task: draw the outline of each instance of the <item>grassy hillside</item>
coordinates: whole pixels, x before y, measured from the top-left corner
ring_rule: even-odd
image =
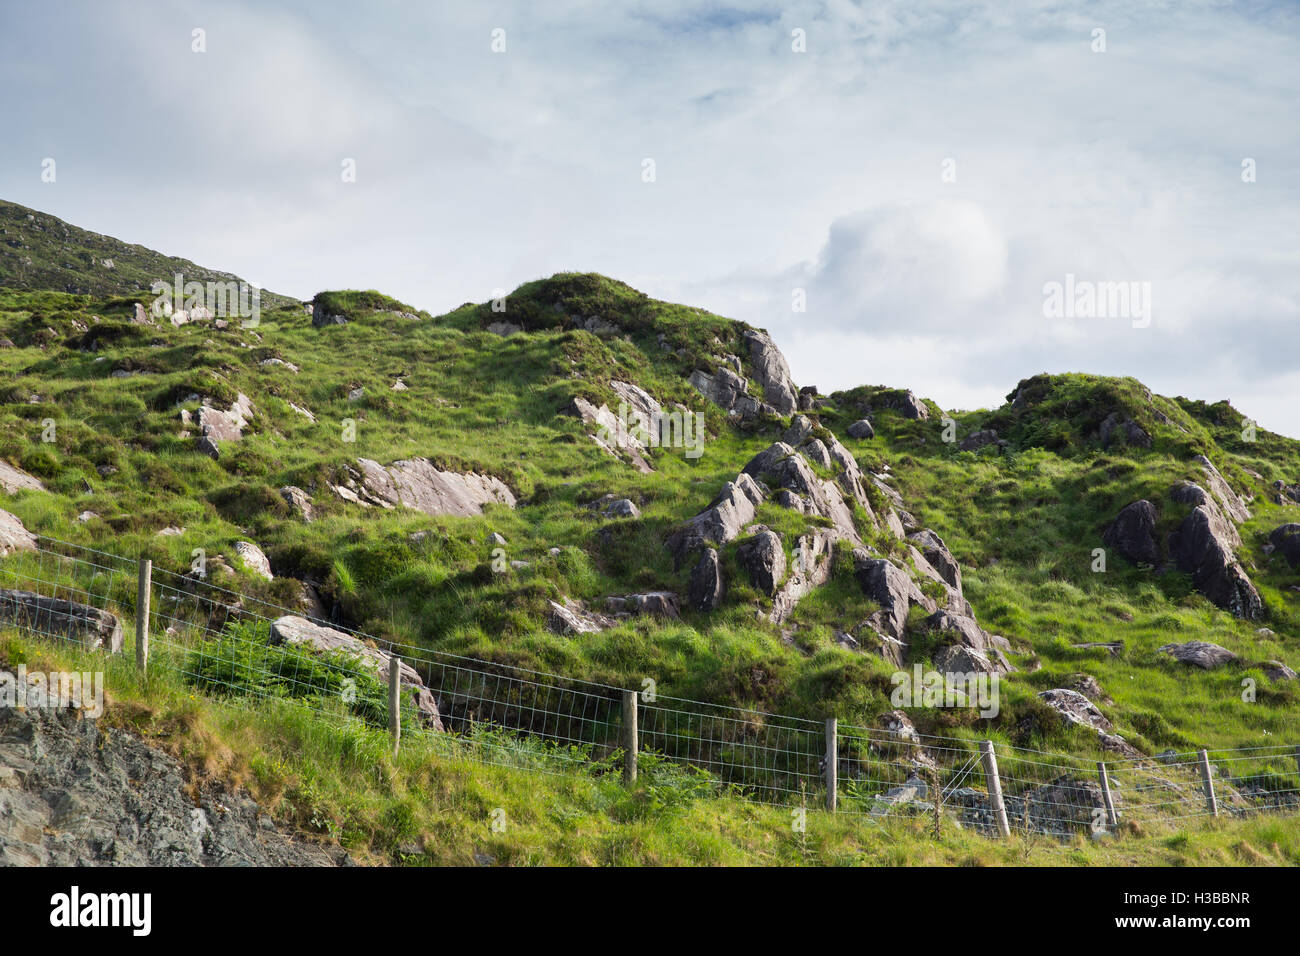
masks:
[[[147,293],[153,282],[161,280],[170,285],[178,273],[187,281],[220,282],[240,281],[235,275],[207,269],[185,259],[163,255],[150,249],[84,230],[37,210],[0,200],[0,287],[68,292],[96,296],[133,295]],[[262,306],[268,308],[291,305],[292,299],[263,290]]]
[[[838,645],[833,635],[877,609],[856,582],[849,559],[779,627],[754,612],[769,605],[739,574],[735,541],[720,549],[730,582],[721,608],[666,621],[641,616],[599,633],[562,637],[544,627],[548,602],[662,589],[686,593],[689,567],[675,569],[664,540],[788,427],[789,418],[731,419],[686,382],[693,370],[714,371],[718,354],[746,355],[742,324],[689,307],[659,302],[601,275],[566,274],[520,286],[501,311],[484,302],[434,317],[374,292],[322,292],[316,306],[347,321],[316,328],[301,304],[266,310],[257,329],[132,324],[135,297],[97,293],[0,289],[0,391],[0,457],[42,480],[48,490],[0,498],[32,531],[187,570],[194,548],[225,555],[234,568],[228,585],[291,606],[308,581],[337,618],[383,637],[625,687],[651,676],[665,693],[817,719],[831,715],[867,726],[889,709],[891,663]],[[830,396],[815,414],[871,472],[889,467],[909,511],[943,537],[961,565],[967,596],[983,626],[1010,639],[1017,672],[1004,679],[1001,714],[989,723],[968,710],[908,709],[919,730],[942,733],[963,727],[1022,745],[1084,754],[1096,752],[1096,736],[1044,712],[1035,695],[1083,673],[1096,677],[1110,701],[1100,706],[1122,736],[1144,753],[1193,746],[1232,747],[1300,740],[1300,694],[1294,682],[1270,682],[1255,663],[1276,658],[1300,668],[1299,574],[1261,549],[1264,536],[1293,510],[1271,501],[1271,482],[1300,480],[1300,443],[1264,432],[1245,442],[1241,414],[1229,407],[1150,395],[1138,382],[1072,375],[1026,379],[1001,408],[956,415],[957,439],[989,427],[1008,443],[966,452],[946,440],[938,407],[924,420],[904,417],[894,388],[868,386]],[[1186,513],[1167,496],[1176,480],[1199,480],[1198,454],[1206,454],[1252,506],[1239,555],[1264,599],[1265,620],[1240,621],[1197,595],[1185,573],[1135,568],[1113,553],[1104,574],[1091,569],[1103,529],[1121,507],[1142,496],[1159,503],[1162,535]],[[410,509],[361,508],[330,491],[359,457],[385,463],[419,455],[449,470],[497,475],[520,500],[517,509],[491,505],[482,517],[432,517]],[[619,408],[610,380],[635,383],[663,403],[703,413],[708,437],[702,457],[654,448],[648,475],[599,447],[571,410],[575,397]],[[242,440],[223,443],[216,461],[200,452],[181,413],[196,414],[204,397],[223,409],[243,393],[255,409]],[[1208,672],[1189,668],[1156,651],[1164,643],[1208,639],[1240,654],[1244,664]],[[1139,425],[1152,442],[1101,447],[1097,432],[1112,413]],[[252,539],[269,555],[277,580],[267,582],[233,562],[235,541]],[[587,506],[607,494],[636,502],[640,519],[604,518]],[[778,530],[798,531],[807,524],[768,501],[757,519]],[[306,523],[278,492],[288,484],[308,491],[316,515]],[[512,569],[494,574],[491,531],[504,536]],[[846,429],[869,409],[876,437],[852,440]],[[1070,645],[1123,639],[1120,656]],[[898,557],[901,544],[863,527],[874,545]],[[912,658],[923,663],[931,650],[918,632]],[[1254,702],[1242,700],[1242,679],[1260,686]],[[488,330],[500,321],[522,329],[508,336]]]
[[[192,788],[243,786],[279,821],[326,842],[342,844],[357,863],[478,866],[594,865],[865,866],[942,865],[969,866],[1300,865],[1300,830],[1285,817],[1189,822],[1178,828],[1126,826],[1118,838],[1061,840],[1020,834],[995,842],[947,823],[936,838],[926,817],[891,817],[874,822],[859,815],[830,815],[810,805],[804,830],[795,829],[790,811],[708,791],[672,765],[644,761],[638,784],[629,791],[608,768],[596,766],[588,773],[538,773],[552,768],[538,752],[521,745],[508,756],[513,766],[486,766],[468,749],[438,747],[436,737],[411,738],[394,758],[388,736],[357,721],[341,724],[289,701],[246,706],[200,698],[170,670],[154,668],[144,685],[129,661],[115,660],[108,665],[108,723],[138,734],[184,761]],[[0,667],[45,671],[97,668],[102,660],[41,641],[0,633]]]

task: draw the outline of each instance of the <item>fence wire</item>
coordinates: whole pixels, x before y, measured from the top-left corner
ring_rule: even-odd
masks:
[[[466,754],[484,762],[550,773],[619,771],[628,740],[622,714],[624,689],[383,640],[216,586],[199,573],[182,573],[153,569],[148,626],[150,661],[163,657],[185,683],[212,697],[294,701],[331,718],[387,727],[389,659],[399,660],[403,734],[418,733],[446,752]],[[920,735],[899,711],[875,728],[839,724],[834,743],[838,811],[869,819],[937,813],[958,826],[996,837],[1003,814],[1009,831],[1065,838],[1110,832],[1126,823],[1173,823],[1214,814],[1233,816],[1300,810],[1300,748],[1285,744],[1226,750],[1171,752],[1107,760],[1104,779],[1096,760],[999,744],[996,749],[1001,814],[979,739]],[[651,780],[667,766],[694,774],[703,788],[779,805],[817,805],[826,799],[828,750],[825,723],[652,693],[639,697],[637,751]],[[35,551],[17,551],[0,561],[0,624],[84,647],[120,651],[135,643],[138,561],[79,545],[39,537]],[[1213,803],[1205,783],[1207,766],[1213,785]]]

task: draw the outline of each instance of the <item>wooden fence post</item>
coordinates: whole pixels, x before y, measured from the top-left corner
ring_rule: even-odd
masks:
[[[395,756],[398,752],[400,745],[401,728],[400,715],[400,660],[396,654],[391,654],[389,660],[388,687],[388,703],[390,731],[393,741],[393,750]]]
[[[146,671],[148,652],[152,561],[141,557],[138,568],[138,583],[136,609],[136,634],[135,647],[137,668],[142,673]]]
[[[625,752],[623,778],[624,785],[630,786],[635,783],[637,776],[637,758],[639,746],[638,717],[638,691],[624,690],[622,705],[624,748]]]
[[[825,731],[825,763],[826,809],[835,814],[837,807],[838,779],[838,727],[837,717],[826,718]]]
[[[997,762],[992,740],[984,740],[981,745],[983,757],[983,763],[990,799],[991,806],[999,833],[1004,838],[1009,838],[1010,830],[999,776]]]
[[[1208,811],[1215,817],[1219,815],[1217,799],[1215,794],[1208,755],[1206,749],[1200,749],[1198,756]]]
[[[1107,768],[1104,761],[1097,764],[1107,821],[1107,825],[1113,830],[1118,827],[1118,819],[1113,800]]]

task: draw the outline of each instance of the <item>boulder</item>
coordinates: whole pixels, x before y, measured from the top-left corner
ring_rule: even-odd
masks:
[[[1069,722],[1097,730],[1106,731],[1112,730],[1112,724],[1087,697],[1075,690],[1064,688],[1058,688],[1040,692],[1037,696],[1049,706],[1060,713]]]
[[[1288,523],[1275,528],[1269,535],[1269,541],[1280,555],[1281,554],[1292,568],[1300,569],[1300,523]]]
[[[688,604],[694,610],[701,612],[713,611],[721,604],[725,594],[725,586],[721,570],[721,564],[718,551],[710,546],[702,550],[700,558],[691,573],[688,594]]]
[[[14,515],[0,508],[0,558],[19,551],[36,551],[37,537],[27,530],[20,520]]]
[[[787,562],[781,539],[777,534],[763,527],[757,534],[741,543],[737,552],[739,561],[755,588],[769,597],[775,594],[785,577]]]
[[[1125,506],[1103,533],[1102,540],[1106,546],[1114,549],[1122,556],[1134,564],[1158,565],[1162,561],[1156,537],[1156,510],[1148,500],[1138,500]]]
[[[1232,521],[1239,523],[1246,521],[1252,516],[1242,499],[1231,488],[1211,461],[1201,454],[1194,459],[1205,474],[1209,490],[1219,502],[1225,513]]]
[[[311,522],[314,514],[310,496],[302,489],[296,486],[286,486],[279,489],[279,493],[282,499],[288,504],[307,522]]]
[[[548,611],[546,619],[546,626],[555,633],[562,635],[573,635],[587,633],[594,633],[615,625],[618,621],[608,616],[588,611],[578,602],[570,602],[566,597],[564,605],[553,601],[548,602]]]
[[[110,612],[79,603],[45,596],[25,590],[0,589],[0,624],[12,626],[50,636],[74,640],[89,649],[103,649],[111,653],[120,653],[123,643],[123,630],[120,620]]]
[[[318,328],[333,325],[345,325],[349,322],[346,317],[340,314],[333,314],[328,312],[323,303],[317,300],[312,301],[312,326]]]
[[[45,487],[40,480],[0,459],[0,487],[6,494],[15,495],[22,490],[46,491]]]
[[[968,436],[958,444],[958,451],[976,451],[989,445],[995,445],[1000,449],[1009,445],[1007,441],[999,438],[996,429],[981,429]]]
[[[612,495],[606,495],[591,503],[588,507],[599,512],[603,517],[614,518],[640,518],[640,512],[634,502],[627,498],[617,498]]]
[[[1202,641],[1193,641],[1181,644],[1167,644],[1160,647],[1159,651],[1165,653],[1186,664],[1200,667],[1207,670],[1212,670],[1224,665],[1238,660],[1237,655],[1214,643]]]
[[[945,645],[934,657],[936,668],[946,673],[971,673],[978,672],[1003,674],[1016,671],[1003,652],[1011,647],[1006,640],[984,631],[973,617],[937,609],[925,622],[926,629],[941,633]],[[973,666],[956,666],[970,662]],[[967,651],[971,654],[962,654],[957,651]]]
[[[938,574],[943,581],[960,593],[962,588],[960,567],[941,538],[933,530],[925,529],[908,536],[908,540],[912,541],[928,563]]]
[[[804,513],[816,514],[828,520],[840,536],[856,544],[861,542],[853,520],[853,514],[836,482],[820,479],[804,457],[784,442],[777,442],[754,457],[743,469],[744,473],[763,481],[771,487],[785,489],[802,498]]]
[[[742,334],[750,348],[750,363],[758,383],[763,392],[765,402],[773,408],[779,416],[788,416],[798,409],[798,392],[793,384],[786,359],[764,331],[749,329]]]
[[[1083,673],[1077,673],[1071,676],[1069,688],[1081,694],[1090,700],[1097,701],[1109,702],[1110,698],[1106,695],[1094,676]]]
[[[1271,681],[1296,680],[1297,676],[1296,672],[1284,663],[1276,660],[1270,660],[1261,665],[1265,674]]]
[[[377,505],[388,509],[403,506],[431,515],[477,516],[490,504],[502,504],[514,509],[517,500],[507,485],[495,476],[444,471],[425,458],[396,461],[385,467],[370,459],[357,459],[357,468],[348,467],[344,483],[330,488],[343,499],[366,505]]]
[[[851,438],[862,440],[873,438],[875,434],[873,426],[868,419],[863,418],[852,423],[847,427],[846,432]]]
[[[1044,833],[1064,835],[1083,830],[1091,831],[1098,819],[1105,820],[1098,812],[1106,809],[1105,799],[1100,784],[1092,780],[1066,773],[1043,786],[1030,790],[1024,798],[1023,814],[1031,829]],[[1117,788],[1112,787],[1112,803],[1121,803]]]
[[[693,517],[670,535],[667,544],[674,558],[675,566],[680,567],[686,557],[707,542],[716,545],[722,545],[738,537],[744,527],[753,521],[758,505],[764,500],[765,491],[749,474],[741,473],[734,482],[728,482],[707,509]]]
[[[288,615],[275,619],[270,628],[270,644],[275,645],[290,645],[307,647],[320,654],[345,654],[382,681],[387,682],[390,663],[390,654],[366,643],[355,635],[314,623],[306,618],[294,615]],[[444,729],[437,702],[416,670],[398,658],[399,683],[414,704],[422,723],[431,729],[440,731]]]
[[[795,557],[785,582],[773,597],[773,607],[769,620],[779,625],[787,619],[801,599],[830,578],[836,535],[828,530],[817,530],[801,536],[796,544]]]
[[[624,607],[632,613],[640,615],[645,614],[667,619],[676,619],[680,617],[679,599],[676,593],[667,591],[651,591],[620,596]]]
[[[1150,435],[1132,419],[1113,411],[1101,424],[1099,430],[1100,443],[1104,449],[1116,444],[1132,447],[1150,448],[1153,444]]]
[[[900,641],[904,639],[907,616],[912,605],[919,605],[932,615],[937,609],[934,601],[924,595],[905,571],[886,559],[874,556],[862,549],[854,549],[855,578],[866,596],[880,605],[880,610],[867,619],[869,624],[882,634]]]
[[[1179,528],[1169,536],[1168,549],[1179,570],[1190,574],[1196,588],[1216,605],[1243,619],[1254,620],[1262,614],[1263,607],[1261,597],[1233,554],[1233,540],[1240,540],[1231,524],[1218,511],[1206,505],[1199,505],[1190,512]]]
[[[268,580],[274,579],[269,562],[265,554],[256,544],[246,541],[238,541],[235,545],[235,550],[238,557],[245,569]]]
[[[884,395],[881,402],[887,407],[892,408],[901,413],[905,418],[917,420],[929,420],[929,409],[911,390],[905,390],[897,393]]]
[[[725,366],[720,366],[713,375],[697,369],[689,377],[688,382],[711,401],[723,408],[732,416],[747,420],[762,415],[776,415],[777,411],[773,406],[760,402],[748,393],[748,380]]]

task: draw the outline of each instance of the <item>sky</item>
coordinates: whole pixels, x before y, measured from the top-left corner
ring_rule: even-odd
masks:
[[[600,271],[658,298],[696,305],[768,329],[789,359],[796,382],[829,391],[866,383],[907,387],[951,410],[998,406],[1021,378],[1043,371],[1133,375],[1159,393],[1231,402],[1266,428],[1300,438],[1300,6],[1293,2],[883,2],[688,3],[678,2],[262,2],[0,1],[0,197],[306,299],[322,289],[375,288],[436,314],[559,271]],[[1053,282],[1079,293],[1117,282],[1135,294],[1118,316],[1046,308]],[[47,158],[56,160],[55,182],[41,180]]]

